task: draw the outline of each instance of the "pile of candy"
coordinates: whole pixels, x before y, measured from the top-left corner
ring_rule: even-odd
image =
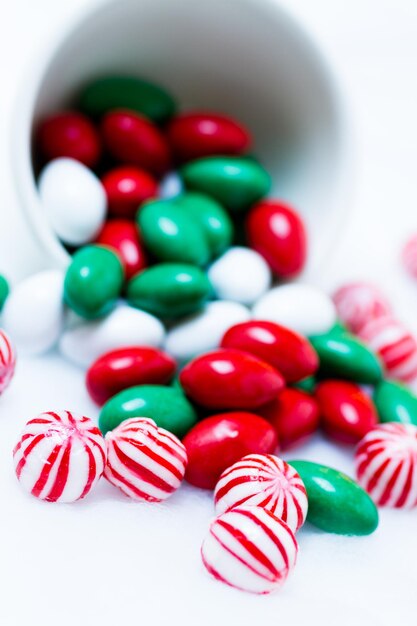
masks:
[[[417,396],[396,380],[409,381],[417,375],[417,343],[392,316],[388,303],[371,285],[355,284],[341,288],[332,299],[318,290],[305,284],[270,284],[298,276],[306,261],[306,231],[300,216],[282,201],[265,199],[271,186],[267,172],[249,152],[251,141],[246,128],[226,116],[208,112],[177,113],[174,99],[161,88],[136,78],[110,77],[91,82],[79,96],[79,111],[55,115],[41,122],[36,139],[40,200],[54,230],[73,255],[66,272],[51,270],[28,278],[7,296],[7,284],[0,283],[4,327],[23,352],[43,353],[58,343],[62,356],[86,368],[86,387],[93,401],[101,407],[98,429],[89,418],[66,411],[48,411],[29,421],[14,451],[15,472],[22,486],[35,497],[52,502],[72,502],[85,497],[102,476],[134,500],[153,502],[165,500],[186,480],[196,487],[213,490],[216,516],[200,549],[205,567],[217,580],[252,593],[268,593],[283,583],[295,565],[299,546],[295,536],[306,520],[324,531],[349,535],[367,535],[379,525],[376,506],[409,507],[417,505]],[[302,443],[320,428],[333,442],[357,445],[355,459],[358,483],[335,469],[300,459],[286,462],[274,454]],[[0,392],[9,384],[16,357],[5,332],[0,335]]]

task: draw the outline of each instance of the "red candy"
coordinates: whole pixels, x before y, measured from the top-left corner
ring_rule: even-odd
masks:
[[[42,122],[39,128],[37,136],[37,140],[39,148],[44,158],[50,160],[62,157],[66,157],[74,159],[81,162],[88,167],[92,168],[97,164],[101,152],[101,148],[99,136],[95,128],[88,118],[79,113],[73,113],[72,112],[55,115]]]
[[[110,247],[118,253],[124,267],[126,279],[129,279],[147,266],[147,261],[146,254],[139,239],[138,231],[136,225],[128,220],[110,220],[105,223],[96,240],[96,243]]]
[[[339,318],[351,332],[358,333],[367,322],[385,315],[390,312],[390,307],[385,298],[375,286],[371,284],[358,282],[345,285],[338,289],[333,296],[333,300],[336,307]]]
[[[272,270],[278,277],[287,278],[296,276],[303,268],[306,260],[307,244],[305,227],[299,215],[289,206],[279,201],[265,200],[254,206],[249,213],[246,223],[246,228],[249,245],[263,256]]]
[[[176,368],[176,363],[169,355],[157,349],[149,347],[128,347],[114,350],[107,353],[98,358],[90,367],[86,376],[86,385],[91,398],[99,405],[103,404],[114,395],[127,388],[144,384],[166,384],[172,379]]]
[[[238,349],[252,354],[263,360],[278,369],[288,383],[299,381],[315,373],[319,364],[317,354],[307,339],[288,329],[275,323],[266,321],[249,321],[234,326],[227,331],[222,340],[221,347]]]
[[[359,386],[353,383],[337,380],[328,380],[318,385],[315,394],[320,410],[323,430],[334,440],[349,444],[355,444],[371,430],[378,422],[377,412],[371,399],[363,392]]]
[[[260,414],[271,423],[278,435],[281,448],[286,449],[302,443],[318,430],[320,418],[318,405],[315,399],[306,393],[297,389],[288,388],[283,390],[275,400],[259,410]]]
[[[139,207],[147,200],[157,197],[158,193],[158,185],[156,181],[148,172],[132,166],[121,166],[106,173],[102,178],[102,183],[107,195],[108,207],[109,215],[121,218],[134,219]]]
[[[0,395],[8,387],[14,374],[15,369],[16,357],[13,346],[7,334],[0,328]]]
[[[248,454],[266,454],[273,453],[278,445],[277,436],[272,426],[264,419],[254,414],[245,412],[233,412],[214,415],[201,421],[189,431],[183,440],[188,456],[188,464],[185,476],[190,483],[198,487],[209,489],[213,489],[223,471],[228,467]]]
[[[251,355],[238,350],[225,349],[210,352],[196,358],[186,365],[180,375],[180,382],[187,395],[195,402],[209,408],[231,409],[235,408],[250,409],[260,406],[272,400],[281,390],[284,386],[284,381],[279,372],[267,363]]]
[[[146,118],[127,110],[116,110],[105,115],[102,121],[101,128],[104,144],[111,155],[123,163],[131,164],[149,171],[159,177],[169,169],[170,161],[169,149],[165,140],[158,128]]]
[[[176,157],[182,161],[186,161],[213,155],[238,155],[244,153],[248,148],[251,142],[250,136],[244,128],[228,117],[212,113],[189,113],[178,116],[172,120],[168,127],[167,135],[172,149]]]

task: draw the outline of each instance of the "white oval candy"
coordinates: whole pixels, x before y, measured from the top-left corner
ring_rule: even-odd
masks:
[[[184,361],[190,359],[196,355],[217,348],[225,332],[232,326],[250,319],[250,314],[248,309],[242,305],[234,302],[224,301],[218,301],[207,304],[203,310],[186,318],[171,328],[166,337],[164,348],[168,353],[176,359]]]
[[[93,172],[76,160],[65,158],[60,158],[52,161],[44,168],[39,179],[39,193],[41,201],[52,227],[58,236],[64,243],[76,246],[92,241],[101,229],[106,215],[107,201],[104,189],[100,181]]]
[[[62,335],[59,345],[60,353],[69,360],[81,366],[87,367],[102,354],[117,348],[139,345],[158,347],[162,344],[165,332],[162,323],[155,317],[141,310],[121,304],[106,317],[95,321],[82,322],[70,328]]]
[[[300,284],[289,284],[274,288],[261,297],[253,309],[253,319],[272,321],[287,327],[305,336],[309,336],[328,332],[336,321],[337,316],[335,307],[332,301],[325,293],[311,286]]]
[[[269,288],[271,281],[271,272],[266,262],[260,254],[253,250],[243,247],[231,247],[219,258],[212,264],[208,271],[208,276],[214,289],[215,293],[219,299],[229,300],[248,305],[252,305]]]
[[[53,347],[62,332],[64,316],[63,291],[64,273],[59,270],[48,270],[33,275],[23,281],[13,288],[6,301],[2,316],[2,324],[11,337],[20,353],[35,354],[44,352]]]

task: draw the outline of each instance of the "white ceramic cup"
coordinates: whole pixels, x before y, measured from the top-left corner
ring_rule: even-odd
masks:
[[[13,149],[14,169],[22,207],[52,266],[66,266],[70,257],[53,232],[42,209],[32,167],[33,131],[38,121],[50,113],[70,106],[80,87],[97,76],[113,73],[135,74],[159,83],[174,94],[183,110],[195,108],[228,113],[248,126],[255,140],[254,151],[274,178],[273,195],[291,202],[306,219],[310,240],[309,260],[305,275],[312,279],[329,254],[336,238],[340,234],[347,209],[346,194],[347,137],[345,116],[334,80],[323,57],[311,39],[293,19],[273,0],[112,0],[97,3],[71,25],[36,63],[20,97]]]

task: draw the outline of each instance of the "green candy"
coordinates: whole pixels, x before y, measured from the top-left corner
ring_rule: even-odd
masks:
[[[373,399],[381,422],[396,422],[404,424],[412,424],[417,426],[417,397],[404,385],[393,381],[383,380],[377,386],[374,391]]]
[[[0,274],[0,311],[1,311],[8,296],[9,292],[10,291],[8,282],[4,276]]]
[[[175,198],[176,202],[201,226],[206,235],[212,256],[218,256],[227,248],[231,245],[233,234],[233,225],[229,216],[220,204],[206,194],[189,192]]]
[[[359,383],[370,384],[375,384],[382,378],[382,367],[379,358],[360,341],[347,333],[335,332],[331,331],[323,335],[318,335],[310,338],[311,343],[318,354],[320,362],[320,367],[319,372],[321,376],[328,377],[338,377],[355,381]]]
[[[368,535],[375,531],[378,525],[378,512],[376,506],[368,495],[358,484],[345,474],[329,467],[311,462],[298,460],[289,462],[297,471],[304,483],[308,498],[308,509],[307,520],[315,526],[327,532],[345,535]]]
[[[205,273],[197,267],[185,264],[161,263],[143,271],[131,279],[127,287],[127,299],[131,305],[149,312],[160,317],[176,317],[191,313],[202,307],[211,294],[212,287]]]
[[[293,385],[292,386],[306,393],[310,394],[314,393],[317,382],[314,376],[311,376],[299,381]]]
[[[136,219],[142,239],[149,251],[162,261],[188,263],[201,266],[206,265],[210,258],[210,250],[207,238],[202,228],[183,208],[176,204],[174,200],[157,200],[146,203],[138,212]]]
[[[197,415],[193,407],[182,392],[173,387],[154,385],[142,385],[127,389],[113,396],[102,408],[99,418],[99,427],[103,434],[117,427],[122,421],[135,417],[147,417],[153,419],[159,427],[168,430],[180,438],[184,436],[197,421]]]
[[[76,252],[66,273],[64,284],[64,299],[67,305],[83,318],[95,318],[106,314],[113,308],[122,289],[124,278],[124,273],[122,265],[117,255],[109,249],[103,246],[89,245]]]
[[[341,336],[339,335],[347,335],[349,336],[350,334],[348,330],[344,324],[339,320],[338,320],[331,329],[330,328],[329,334]]]
[[[173,98],[164,89],[150,82],[131,76],[108,76],[97,79],[86,86],[79,96],[79,107],[88,115],[95,117],[101,116],[110,110],[120,108],[129,109],[143,115],[157,123],[164,123],[176,112],[176,104]]]
[[[207,157],[189,163],[182,167],[180,173],[187,188],[191,190],[207,193],[218,201],[230,211],[241,211],[248,208],[267,194],[271,186],[271,180],[269,174],[255,161],[239,157]]]

